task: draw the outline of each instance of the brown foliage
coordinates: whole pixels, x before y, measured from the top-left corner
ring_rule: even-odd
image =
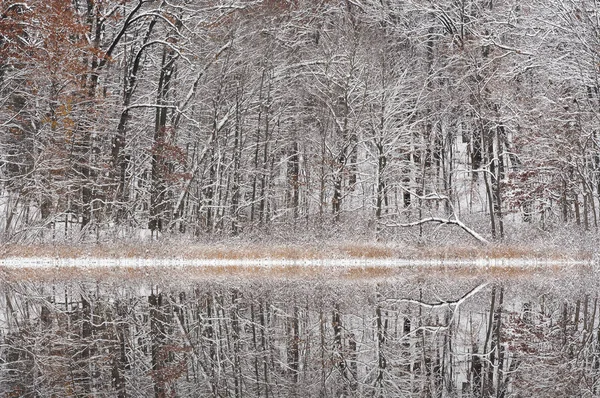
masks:
[[[366,259],[401,259],[414,260],[419,259],[448,260],[503,259],[581,260],[591,260],[593,252],[570,250],[566,248],[551,248],[543,247],[535,248],[511,245],[491,245],[486,247],[474,246],[397,246],[380,244],[356,243],[337,244],[333,243],[325,243],[321,245],[282,245],[246,243],[238,245],[225,244],[207,244],[183,242],[166,242],[164,243],[146,243],[83,245],[29,245],[25,246],[13,244],[4,245],[0,251],[0,258],[19,257],[88,258],[158,258],[211,259],[323,259],[339,258]]]
[[[0,2],[0,53],[6,60],[22,67],[26,65],[33,69],[42,70],[43,74],[64,84],[65,79],[74,83],[88,70],[84,59],[93,51],[84,36],[88,29],[82,22],[73,8],[72,2],[67,0],[34,0],[26,4],[8,0]]]

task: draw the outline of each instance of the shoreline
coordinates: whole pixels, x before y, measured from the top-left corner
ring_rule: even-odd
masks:
[[[408,245],[391,243],[335,242],[326,242],[322,244],[276,244],[249,242],[240,242],[233,244],[226,242],[208,243],[180,242],[166,242],[152,242],[116,244],[63,244],[51,245],[47,244],[31,245],[6,244],[0,247],[0,260],[12,258],[30,259],[35,258],[95,260],[100,259],[199,260],[231,260],[326,261],[366,260],[401,261],[480,261],[484,260],[551,261],[561,262],[568,261],[593,261],[596,257],[593,248],[585,249],[567,249],[553,245],[528,247],[524,245],[496,244],[483,246],[479,245]]]
[[[520,280],[537,276],[550,276],[556,278],[590,275],[596,272],[596,262],[592,260],[513,259],[443,260],[371,259],[244,259],[172,259],[112,258],[26,258],[15,257],[0,259],[0,281],[61,282],[92,281],[163,284],[176,283],[192,283],[202,281],[251,280],[278,280],[317,281],[321,283],[334,283],[338,281],[379,281],[399,278],[403,279],[450,278],[457,280],[465,278],[503,281]]]
[[[40,257],[10,257],[0,259],[0,267],[7,268],[127,268],[135,267],[148,268],[217,268],[221,267],[246,268],[380,268],[487,268],[529,268],[583,266],[592,266],[595,260],[522,258],[490,258],[468,259],[376,259],[358,258],[336,259],[274,259],[270,258],[254,259],[207,259],[157,258],[62,258]]]

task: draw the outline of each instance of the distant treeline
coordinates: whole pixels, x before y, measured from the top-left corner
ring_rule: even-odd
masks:
[[[196,236],[271,230],[275,227],[313,228],[350,222],[379,234],[403,227],[421,228],[427,224],[455,224],[480,241],[505,238],[505,222],[531,223],[543,229],[570,223],[584,230],[597,228],[600,206],[600,60],[599,11],[594,2],[538,0],[525,4],[505,0],[379,1],[238,0],[232,2],[131,0],[127,1],[1,0],[0,11],[0,231],[5,242],[38,239],[101,239],[148,231],[154,234],[177,233]]]

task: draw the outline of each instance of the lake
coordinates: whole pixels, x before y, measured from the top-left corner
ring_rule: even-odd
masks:
[[[193,397],[534,397],[598,396],[600,371],[600,315],[598,305],[598,267],[590,263],[493,261],[466,262],[350,262],[337,264],[329,262],[278,261],[246,263],[236,260],[223,263],[185,263],[178,260],[10,260],[4,260],[0,269],[0,396]]]

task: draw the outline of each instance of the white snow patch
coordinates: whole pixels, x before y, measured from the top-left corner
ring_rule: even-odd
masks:
[[[537,259],[492,259],[486,258],[474,260],[418,260],[396,259],[255,259],[154,259],[132,258],[73,258],[27,257],[13,257],[11,258],[0,259],[0,267],[13,268],[37,268],[70,267],[92,268],[97,267],[224,267],[232,266],[237,267],[299,267],[368,268],[437,267],[461,268],[512,267],[516,268],[563,267],[589,266],[594,263],[589,260],[559,260]]]

